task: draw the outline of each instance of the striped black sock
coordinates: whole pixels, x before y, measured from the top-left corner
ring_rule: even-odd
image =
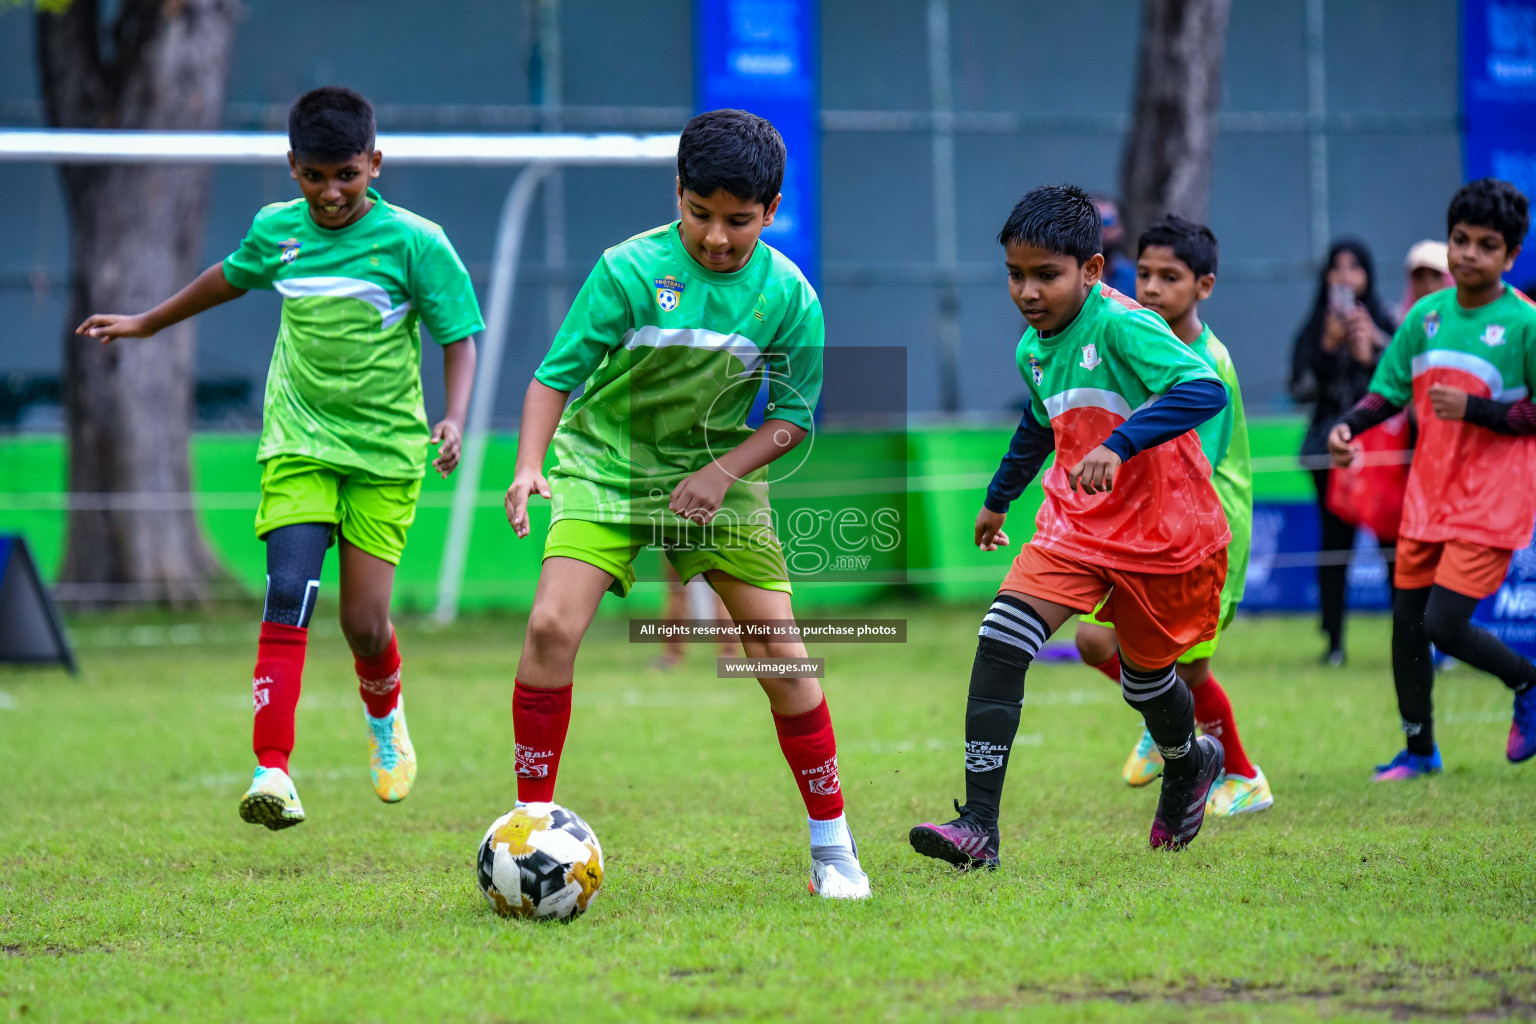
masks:
[[[1195,723],[1193,698],[1187,686],[1178,678],[1173,664],[1157,670],[1142,670],[1133,667],[1122,658],[1122,690],[1125,700],[1142,714],[1148,730],[1164,758],[1164,774],[1174,777],[1194,772],[1198,769],[1197,759],[1189,756],[1193,747]]]
[[[983,619],[973,666],[966,711],[966,805],[969,811],[990,824],[996,823],[1009,755],[1020,721],[1026,669],[1051,631],[1043,619],[1025,602],[1010,595],[999,595]]]

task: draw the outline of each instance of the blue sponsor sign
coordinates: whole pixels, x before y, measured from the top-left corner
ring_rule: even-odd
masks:
[[[1514,553],[1505,581],[1496,593],[1480,602],[1474,612],[1472,622],[1492,632],[1508,645],[1528,658],[1536,658],[1536,543]]]
[[[1322,533],[1316,503],[1259,502],[1254,505],[1252,544],[1245,596],[1241,608],[1246,612],[1313,611],[1319,607],[1319,589],[1316,570]],[[1359,528],[1347,576],[1347,606],[1351,611],[1388,610],[1390,606],[1387,566],[1370,531]]]
[[[1465,129],[1465,170],[1468,180],[1488,176],[1509,180],[1529,196],[1536,196],[1536,0],[1462,0],[1462,104]],[[1536,245],[1529,244],[1509,276],[1517,286],[1536,280]]]
[[[819,86],[819,0],[694,0],[695,103],[699,111],[723,108],[745,109],[771,121],[783,137],[788,153],[782,199],[774,221],[761,237],[795,262],[815,288],[819,282],[820,201]]]

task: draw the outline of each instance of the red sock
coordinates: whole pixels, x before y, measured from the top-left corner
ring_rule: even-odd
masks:
[[[400,692],[400,671],[401,661],[394,633],[384,651],[369,657],[354,655],[355,669],[359,684],[359,692],[370,716],[380,718],[387,716],[397,704]]]
[[[843,813],[844,804],[838,775],[835,737],[827,704],[824,698],[817,708],[797,716],[773,715],[781,749],[800,789],[809,817],[816,820],[833,820]]]
[[[260,765],[288,771],[290,755],[294,745],[294,717],[300,693],[307,638],[306,628],[263,621],[260,631],[257,660],[253,676],[254,719],[253,728],[253,749]]]
[[[513,708],[513,717],[518,800],[526,802],[552,802],[560,759],[570,720],[572,686],[555,689],[537,689],[515,681]]]
[[[1102,663],[1090,665],[1091,667],[1101,672],[1118,685],[1121,683],[1121,661],[1118,651],[1108,660]]]
[[[1196,723],[1203,732],[1219,740],[1224,748],[1226,772],[1252,778],[1256,773],[1243,748],[1228,697],[1215,677],[1211,675],[1205,683],[1191,688],[1194,701]]]

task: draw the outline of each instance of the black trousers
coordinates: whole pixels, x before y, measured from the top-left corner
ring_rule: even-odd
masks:
[[[1321,620],[1321,627],[1328,636],[1330,650],[1342,649],[1347,587],[1348,555],[1354,548],[1356,527],[1335,515],[1327,508],[1327,494],[1331,469],[1311,470],[1316,491],[1321,524],[1321,552],[1324,560],[1318,567]],[[1386,561],[1388,591],[1395,595],[1395,558]]]

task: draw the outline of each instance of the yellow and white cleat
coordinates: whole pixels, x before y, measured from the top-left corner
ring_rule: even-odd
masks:
[[[407,729],[402,696],[389,714],[378,719],[365,712],[370,751],[370,771],[373,788],[380,799],[388,803],[400,802],[408,794],[414,781],[417,768],[415,753]]]
[[[1272,806],[1274,801],[1271,789],[1261,769],[1254,764],[1255,776],[1250,779],[1239,775],[1228,773],[1211,789],[1207,799],[1206,808],[1207,813],[1216,816],[1232,816],[1243,813],[1262,811]]]
[[[1123,779],[1129,786],[1136,787],[1147,785],[1163,773],[1164,759],[1149,732],[1144,728],[1139,741],[1125,763],[1123,770]]]
[[[305,814],[292,781],[286,772],[276,767],[258,767],[255,771],[252,784],[241,801],[239,811],[241,818],[248,823],[264,825],[271,830],[278,830],[298,824],[305,819]]]

